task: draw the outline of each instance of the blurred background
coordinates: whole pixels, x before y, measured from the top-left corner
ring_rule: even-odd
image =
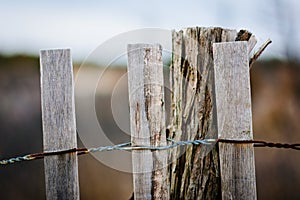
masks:
[[[254,139],[278,142],[300,143],[300,125],[299,121],[300,105],[300,33],[299,15],[300,2],[296,0],[236,1],[230,0],[192,1],[139,1],[135,0],[123,1],[82,1],[78,0],[68,1],[4,1],[0,0],[0,155],[0,159],[42,151],[43,147],[42,140],[39,71],[39,61],[38,57],[40,49],[61,48],[67,47],[72,49],[75,76],[79,71],[85,78],[86,82],[80,82],[82,88],[76,91],[76,99],[86,96],[85,84],[97,73],[101,73],[102,77],[94,95],[96,109],[98,120],[105,132],[109,132],[108,138],[114,143],[129,141],[128,99],[126,75],[126,59],[117,58],[121,61],[108,65],[100,58],[91,57],[92,52],[107,41],[122,33],[143,28],[155,28],[169,30],[197,26],[219,26],[238,30],[244,28],[254,33],[259,41],[256,50],[266,39],[271,38],[273,42],[251,69]],[[300,153],[292,150],[283,150],[263,148],[255,148],[258,199],[299,199],[300,195],[297,190],[300,184]],[[111,168],[89,155],[79,156],[80,194],[82,199],[128,199],[132,192],[132,174]],[[45,199],[45,185],[42,159],[0,167],[0,189],[1,199]],[[111,108],[112,100],[123,115],[116,121]],[[105,54],[116,55],[117,47],[111,47]],[[171,37],[162,47],[170,49]],[[80,72],[83,62],[87,70]],[[78,113],[84,112],[81,107],[76,107]],[[77,126],[84,126],[83,122],[79,121]],[[130,164],[130,157],[124,163]],[[79,138],[79,146],[84,146]]]

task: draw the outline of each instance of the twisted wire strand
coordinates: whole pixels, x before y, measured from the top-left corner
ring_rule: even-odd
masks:
[[[217,142],[227,143],[242,144],[253,144],[255,148],[256,147],[263,147],[278,148],[289,149],[300,150],[300,143],[289,144],[287,143],[277,143],[269,142],[258,140],[234,140],[222,139],[218,139]]]
[[[197,140],[177,141],[168,138],[167,141],[172,143],[164,146],[135,146],[130,143],[132,142],[123,143],[111,146],[102,146],[94,148],[76,148],[64,150],[56,151],[45,152],[32,154],[6,159],[0,161],[0,165],[4,165],[11,164],[18,162],[27,161],[44,158],[44,157],[58,155],[75,153],[78,155],[89,154],[89,153],[119,150],[131,151],[136,150],[149,150],[153,151],[162,150],[167,150],[178,146],[197,145],[212,145],[216,143],[221,143],[244,144],[252,144],[256,147],[261,147],[280,148],[289,149],[300,150],[300,143],[291,144],[283,143],[277,143],[255,140],[240,140],[218,139],[205,139]]]
[[[48,156],[59,155],[70,153],[77,153],[77,155],[81,155],[90,153],[99,152],[118,150],[132,151],[133,150],[165,150],[173,148],[177,146],[193,145],[191,144],[198,145],[202,144],[205,145],[209,145],[217,141],[217,140],[213,139],[193,140],[195,141],[190,140],[186,141],[177,141],[170,139],[167,140],[173,143],[172,144],[164,146],[132,146],[130,142],[115,145],[111,146],[102,146],[94,148],[75,148],[66,150],[58,151],[44,152],[40,153],[30,154],[13,158],[2,160],[0,161],[0,165],[3,165],[12,164],[16,162],[27,161],[44,158],[44,157]]]

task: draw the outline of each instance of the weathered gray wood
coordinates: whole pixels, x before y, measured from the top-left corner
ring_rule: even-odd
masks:
[[[162,50],[160,45],[137,44],[130,44],[128,47],[128,70],[129,92],[131,139],[132,145],[139,146],[157,146],[166,145],[165,115],[164,96],[163,72],[162,55]],[[135,199],[169,199],[169,189],[167,171],[167,151],[162,151],[138,150],[140,151],[132,151],[134,196]]]
[[[248,41],[248,53],[250,57],[251,52],[257,43],[257,40],[255,36],[253,35],[252,34]]]
[[[73,73],[70,51],[69,49],[62,49],[60,50],[42,50],[40,54],[41,76],[41,91],[42,113],[44,151],[49,151],[64,150],[73,148],[77,148],[75,116]],[[61,200],[72,199],[79,199],[78,166],[77,156],[75,152],[71,154],[59,155],[44,158],[44,162],[46,189],[46,196],[48,200],[57,199]]]
[[[247,140],[253,139],[252,126],[251,101],[250,88],[249,66],[248,51],[248,47],[247,42],[229,42],[227,43],[215,43],[213,47],[215,78],[216,106],[217,110],[218,134],[220,139]],[[221,177],[222,200],[235,199],[240,200],[244,199],[251,200],[256,199],[256,184],[254,158],[254,150],[252,144],[236,144],[220,143],[219,146]]]
[[[171,102],[170,137],[177,141],[184,140],[191,140],[207,138],[217,138],[216,126],[215,101],[213,89],[214,80],[213,67],[212,42],[220,42],[235,41],[238,31],[219,28],[198,28],[189,28],[185,30],[173,32],[173,52],[170,75],[171,95]],[[221,195],[220,193],[219,170],[219,163],[218,151],[216,147],[212,148],[198,145],[200,146],[191,146],[174,149],[171,155],[172,162],[170,169],[171,199],[220,199]]]
[[[254,35],[250,32],[246,30],[243,30],[243,29],[239,31],[235,40],[236,41],[248,41],[248,54],[250,55],[251,52],[255,46],[257,42],[257,41]]]

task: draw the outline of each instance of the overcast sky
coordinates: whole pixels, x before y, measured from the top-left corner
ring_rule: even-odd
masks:
[[[211,0],[207,1],[201,0],[187,0],[183,1],[161,0],[144,1],[140,0],[118,1],[85,1],[81,0],[63,1],[59,0],[43,1],[35,1],[31,0],[23,1],[6,1],[0,0],[0,53],[10,54],[15,53],[24,53],[38,55],[40,49],[68,47],[72,49],[74,60],[84,60],[92,51],[104,42],[117,35],[130,31],[143,28],[160,28],[164,30],[169,30],[195,26],[218,26],[236,29],[244,28],[254,33],[258,37],[259,45],[269,38],[273,40],[272,46],[268,48],[265,56],[280,57],[285,57],[287,46],[296,55],[300,54],[300,30],[299,17],[300,1],[296,0],[238,0]]]

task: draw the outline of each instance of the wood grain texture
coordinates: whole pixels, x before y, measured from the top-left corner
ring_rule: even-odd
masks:
[[[128,45],[128,70],[129,92],[130,114],[131,141],[133,146],[159,146],[166,145],[165,115],[164,96],[163,71],[162,54],[161,45],[137,44]],[[167,151],[162,151],[139,150],[132,152],[134,196],[135,199],[169,199],[169,189],[167,172]]]
[[[41,90],[42,114],[43,137],[44,147],[44,151],[66,150],[65,149],[77,148],[76,128],[75,117],[74,93],[73,76],[73,71],[70,52],[69,48],[59,50],[42,50],[40,54]],[[48,200],[57,199],[61,200],[72,199],[79,199],[78,165],[77,156],[75,153],[72,154],[45,157],[44,162],[46,189],[46,196]]]
[[[214,106],[215,102],[213,87],[214,81],[212,46],[213,42],[223,42],[234,41],[237,36],[237,31],[219,28],[203,28],[197,27],[173,32],[173,51],[170,76],[171,94],[171,102],[170,137],[177,141],[184,140],[193,140],[207,138],[217,138],[216,115]],[[170,169],[171,199],[221,199],[220,179],[218,150],[216,146],[214,148],[197,145],[198,146],[191,146],[174,149],[171,155],[172,162]]]
[[[248,41],[248,53],[250,57],[252,51],[257,43],[257,40],[255,36],[253,35],[252,34]]]
[[[248,54],[248,46],[247,42],[229,42],[227,43],[216,43],[213,45],[213,49],[215,73],[215,84],[216,100],[218,131],[218,137],[222,139],[247,140],[253,139],[252,126],[251,100],[250,87],[249,63]],[[231,144],[219,143],[219,150],[220,160],[222,200],[231,199],[248,199],[246,200],[256,199],[256,184],[254,158],[254,150],[252,144]]]

